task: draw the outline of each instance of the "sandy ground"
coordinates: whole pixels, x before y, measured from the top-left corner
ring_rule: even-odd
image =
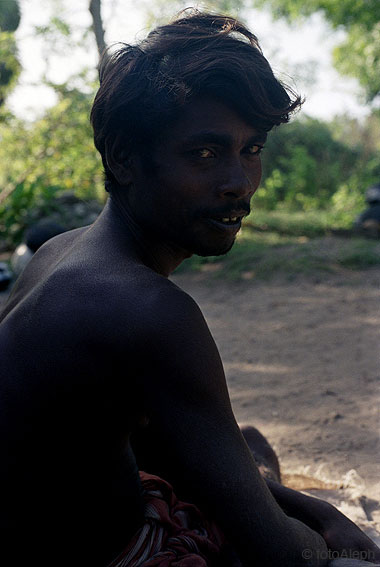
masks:
[[[222,275],[215,280],[206,272],[175,275],[171,278],[196,300],[203,312],[219,348],[225,369],[234,412],[239,423],[249,423],[259,428],[273,445],[280,459],[284,483],[298,489],[303,489],[331,501],[363,528],[374,539],[380,544],[380,454],[379,450],[380,428],[379,414],[380,388],[379,373],[380,285],[380,267],[361,272],[343,271],[335,275],[301,278],[291,282],[281,279],[264,282],[253,279],[229,284]],[[0,293],[0,302],[6,298],[7,293]]]
[[[380,390],[379,340],[380,318],[380,268],[359,272],[346,271],[323,278],[304,278],[291,282],[279,279],[268,283],[253,280],[227,284],[223,277],[211,280],[207,273],[173,275],[172,279],[196,300],[203,312],[220,351],[226,374],[234,412],[239,423],[249,423],[259,428],[273,445],[279,457],[285,483],[299,489],[316,488],[313,493],[329,500],[365,529],[375,539],[380,542],[380,454],[379,450],[380,430],[379,412]]]

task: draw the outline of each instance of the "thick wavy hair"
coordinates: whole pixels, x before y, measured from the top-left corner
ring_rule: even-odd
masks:
[[[156,28],[143,40],[135,45],[124,44],[112,53],[105,52],[99,68],[100,86],[94,101],[91,114],[95,146],[101,154],[105,171],[106,189],[110,191],[117,183],[107,163],[106,157],[107,149],[116,139],[126,154],[142,151],[146,143],[151,148],[158,133],[175,121],[183,107],[196,97],[204,96],[211,97],[233,108],[249,123],[262,130],[269,131],[273,126],[288,122],[291,114],[302,104],[300,97],[276,79],[268,62],[263,55],[257,39],[242,23],[231,17],[195,11],[186,12],[170,23]]]

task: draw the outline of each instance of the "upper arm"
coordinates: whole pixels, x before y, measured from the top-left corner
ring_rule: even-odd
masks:
[[[143,310],[141,318],[141,337],[139,355],[142,361],[141,371],[138,378],[145,408],[150,421],[149,427],[137,436],[136,455],[151,472],[162,476],[174,485],[176,490],[186,498],[191,498],[204,507],[208,506],[208,497],[213,489],[217,494],[226,478],[215,476],[215,464],[221,465],[231,452],[244,453],[246,448],[233,414],[222,364],[218,351],[201,311],[192,298],[174,286],[155,295]],[[250,461],[250,455],[246,452],[245,457]]]
[[[143,384],[145,397],[151,407],[149,411],[159,414],[163,406],[166,417],[168,407],[172,419],[177,412],[188,412],[192,415],[212,412],[214,419],[219,412],[225,418],[227,412],[232,413],[223,367],[218,351],[201,311],[193,299],[174,286],[155,298],[142,319],[144,330],[142,337],[142,353],[145,357]]]
[[[179,290],[168,287],[148,301],[141,314],[141,335],[139,355],[142,359],[140,380],[141,387],[153,437],[147,445],[156,460],[156,469],[146,471],[159,474],[172,483],[181,498],[192,501],[214,517],[241,554],[250,559],[269,558],[273,538],[278,538],[278,553],[294,557],[311,539],[294,533],[295,542],[288,541],[289,533],[293,528],[273,498],[260,475],[233,415],[222,365],[218,351],[199,308],[191,298]],[[295,563],[285,560],[284,565]]]

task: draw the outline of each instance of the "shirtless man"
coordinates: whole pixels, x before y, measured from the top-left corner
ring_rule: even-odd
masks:
[[[109,199],[95,224],[57,236],[39,249],[17,283],[4,311],[0,328],[1,364],[1,533],[5,536],[0,547],[1,565],[78,566],[105,567],[116,558],[144,522],[143,498],[138,466],[170,482],[178,495],[214,518],[244,565],[287,567],[326,565],[326,549],[372,550],[373,559],[378,549],[356,526],[329,505],[286,489],[272,481],[264,481],[233,416],[219,353],[196,303],[167,278],[190,255],[224,255],[232,246],[261,178],[260,151],[272,126],[285,122],[299,103],[276,80],[253,35],[235,20],[197,13],[155,30],[138,46],[125,46],[107,59],[101,71],[101,84],[92,111],[95,143],[102,156]],[[136,433],[146,423],[145,433]],[[135,433],[134,451],[130,441]]]

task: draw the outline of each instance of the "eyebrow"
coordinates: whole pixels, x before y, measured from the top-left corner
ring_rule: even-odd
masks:
[[[186,138],[183,142],[183,146],[190,146],[194,144],[203,143],[214,143],[222,146],[229,147],[233,146],[233,138],[229,134],[214,132],[216,131],[205,130],[197,133]],[[261,131],[251,137],[247,141],[246,146],[253,145],[259,143],[265,143],[267,136],[267,132]]]

